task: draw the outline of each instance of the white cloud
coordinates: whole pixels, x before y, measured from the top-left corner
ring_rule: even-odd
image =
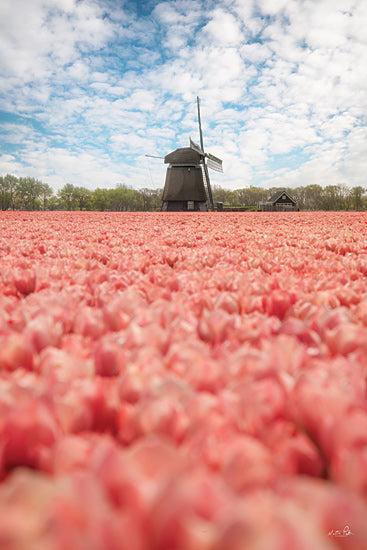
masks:
[[[213,182],[232,188],[258,183],[265,187],[281,181],[293,186],[302,183],[344,181],[350,185],[365,185],[366,162],[367,58],[366,38],[367,4],[364,0],[171,0],[157,2],[150,12],[135,13],[130,2],[120,5],[104,0],[3,0],[0,5],[0,107],[14,117],[5,119],[0,129],[0,138],[7,147],[0,160],[0,173],[12,171],[38,177],[59,186],[66,182],[89,187],[114,185],[123,176],[126,183],[136,186],[148,186],[145,153],[164,155],[175,148],[187,146],[189,136],[198,141],[196,95],[201,96],[204,139],[206,149],[223,158],[225,174],[213,174]],[[153,169],[155,177],[162,176],[160,164]]]
[[[259,13],[257,13],[261,10],[258,9],[256,0],[234,0],[232,6],[234,11],[244,27],[250,35],[255,36],[260,33],[264,26],[264,22]]]
[[[30,82],[39,79],[43,80],[53,74],[55,63],[61,65],[75,61],[79,57],[78,48],[100,48],[108,38],[112,37],[113,27],[101,17],[101,11],[97,3],[77,2],[72,1],[60,3],[53,0],[35,0],[31,2],[22,0],[3,0],[0,9],[0,56],[1,66],[8,76],[16,75],[21,82]]]
[[[204,34],[208,35],[206,39],[220,45],[236,45],[242,41],[243,39],[239,22],[232,14],[227,12],[219,8],[214,10],[211,15],[211,19],[203,29]]]
[[[162,47],[171,53],[179,53],[185,46],[194,34],[197,27],[203,14],[201,3],[194,0],[177,0],[175,1],[167,1],[158,3],[153,11],[153,15],[161,25],[161,29],[163,33]]]
[[[37,134],[31,126],[24,123],[12,123],[8,122],[1,125],[0,132],[0,139],[11,145],[16,145],[22,142],[31,142],[35,140]]]
[[[2,175],[11,174],[19,176],[23,175],[23,166],[21,162],[17,161],[14,155],[6,154],[2,154],[0,157],[0,163],[1,171]]]
[[[258,0],[258,4],[261,11],[265,15],[270,15],[274,16],[278,14],[284,10],[289,4],[293,3],[292,0]]]
[[[245,62],[255,64],[259,64],[263,63],[273,55],[269,47],[266,45],[258,43],[251,43],[249,44],[245,44],[240,47],[240,52],[242,57]]]

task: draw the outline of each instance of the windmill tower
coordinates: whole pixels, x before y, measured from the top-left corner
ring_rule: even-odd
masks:
[[[162,211],[205,211],[214,209],[213,200],[208,168],[212,169],[219,172],[223,172],[221,160],[213,155],[204,152],[203,138],[202,134],[199,96],[197,99],[198,121],[199,126],[200,142],[200,146],[195,143],[190,139],[190,147],[177,149],[164,157],[164,163],[169,165],[167,169],[166,177],[162,200]]]

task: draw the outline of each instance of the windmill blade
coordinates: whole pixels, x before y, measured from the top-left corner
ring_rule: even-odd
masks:
[[[190,148],[192,149],[201,155],[204,156],[204,153],[200,147],[194,142],[193,142],[190,137]]]
[[[213,155],[207,153],[205,155],[207,159],[207,163],[208,167],[218,172],[223,172],[222,160],[218,158]]]

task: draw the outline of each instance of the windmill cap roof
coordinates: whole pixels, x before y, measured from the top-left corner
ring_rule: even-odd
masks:
[[[180,148],[170,153],[164,157],[164,163],[169,164],[177,164],[190,165],[194,166],[200,163],[200,154],[198,153],[190,147]]]

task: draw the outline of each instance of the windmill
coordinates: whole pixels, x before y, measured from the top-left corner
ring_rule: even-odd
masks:
[[[197,96],[197,102],[198,120],[200,140],[200,146],[195,143],[190,139],[190,147],[177,149],[164,157],[164,163],[169,165],[167,169],[165,184],[162,199],[162,210],[167,211],[202,211],[213,210],[214,206],[208,168],[212,169],[219,172],[223,172],[222,164],[222,160],[209,153],[205,153],[204,148],[201,124],[200,107],[200,100]]]

